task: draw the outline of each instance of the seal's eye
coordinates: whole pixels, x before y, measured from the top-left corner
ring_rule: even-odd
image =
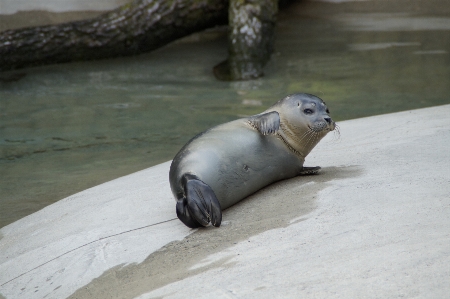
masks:
[[[328,108],[326,110],[327,115],[328,114],[330,114],[330,112]]]
[[[308,108],[306,109],[304,109],[303,112],[308,115],[313,114],[313,110]]]

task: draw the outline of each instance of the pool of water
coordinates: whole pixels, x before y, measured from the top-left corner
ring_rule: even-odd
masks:
[[[262,79],[244,82],[219,82],[213,77],[212,67],[226,58],[226,28],[219,28],[191,36],[151,53],[133,57],[93,62],[65,64],[16,71],[24,77],[16,81],[0,80],[0,223],[1,227],[72,194],[101,183],[171,159],[186,141],[199,132],[217,124],[260,112],[285,95],[296,92],[309,92],[326,100],[335,121],[450,103],[450,13],[436,1],[388,1],[378,0],[339,3],[305,2],[295,3],[280,13],[277,31],[276,51],[265,70],[266,74]]]

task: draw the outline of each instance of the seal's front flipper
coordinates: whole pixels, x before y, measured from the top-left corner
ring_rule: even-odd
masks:
[[[248,121],[249,124],[256,129],[263,135],[276,134],[280,126],[280,119],[279,115],[277,111],[274,111],[266,113],[257,115],[251,117]]]
[[[177,214],[180,220],[189,227],[207,226],[210,221],[213,226],[219,227],[222,219],[222,214],[220,204],[212,189],[206,184],[193,175],[185,174],[183,177],[183,185],[185,193],[185,198],[181,199],[184,201],[180,206],[180,214],[177,202]],[[197,226],[192,226],[190,225],[197,223]]]
[[[303,167],[300,172],[299,175],[314,175],[318,173],[320,171],[321,167],[317,166],[315,167]]]

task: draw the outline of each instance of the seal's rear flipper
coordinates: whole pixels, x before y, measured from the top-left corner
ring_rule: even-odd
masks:
[[[176,212],[179,219],[187,226],[191,228],[197,228],[201,226],[203,226],[199,223],[190,215],[188,207],[186,198],[184,197],[177,200],[176,208]]]
[[[178,200],[177,205],[177,216],[186,226],[193,228],[201,226],[207,226],[210,221],[213,226],[219,227],[222,219],[222,214],[220,204],[212,189],[206,184],[193,175],[185,174],[183,177],[183,185],[186,196]]]
[[[251,117],[248,121],[249,124],[256,129],[263,135],[275,134],[278,130],[280,126],[280,119],[279,115],[277,111],[273,111],[267,113],[256,115]]]
[[[317,166],[315,167],[303,167],[300,172],[299,175],[314,175],[318,173],[320,171],[321,167]]]

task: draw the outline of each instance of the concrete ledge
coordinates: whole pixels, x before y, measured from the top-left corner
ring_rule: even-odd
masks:
[[[331,298],[335,297],[366,298],[445,298],[450,292],[450,105],[340,122],[341,137],[327,136],[307,159],[307,166],[323,166],[323,172],[316,176],[296,178],[271,185],[226,211],[223,227],[189,230],[176,219],[174,203],[167,180],[169,162],[115,180],[73,195],[0,230],[0,293],[7,298],[106,298],[114,297],[141,298],[274,298]]]

